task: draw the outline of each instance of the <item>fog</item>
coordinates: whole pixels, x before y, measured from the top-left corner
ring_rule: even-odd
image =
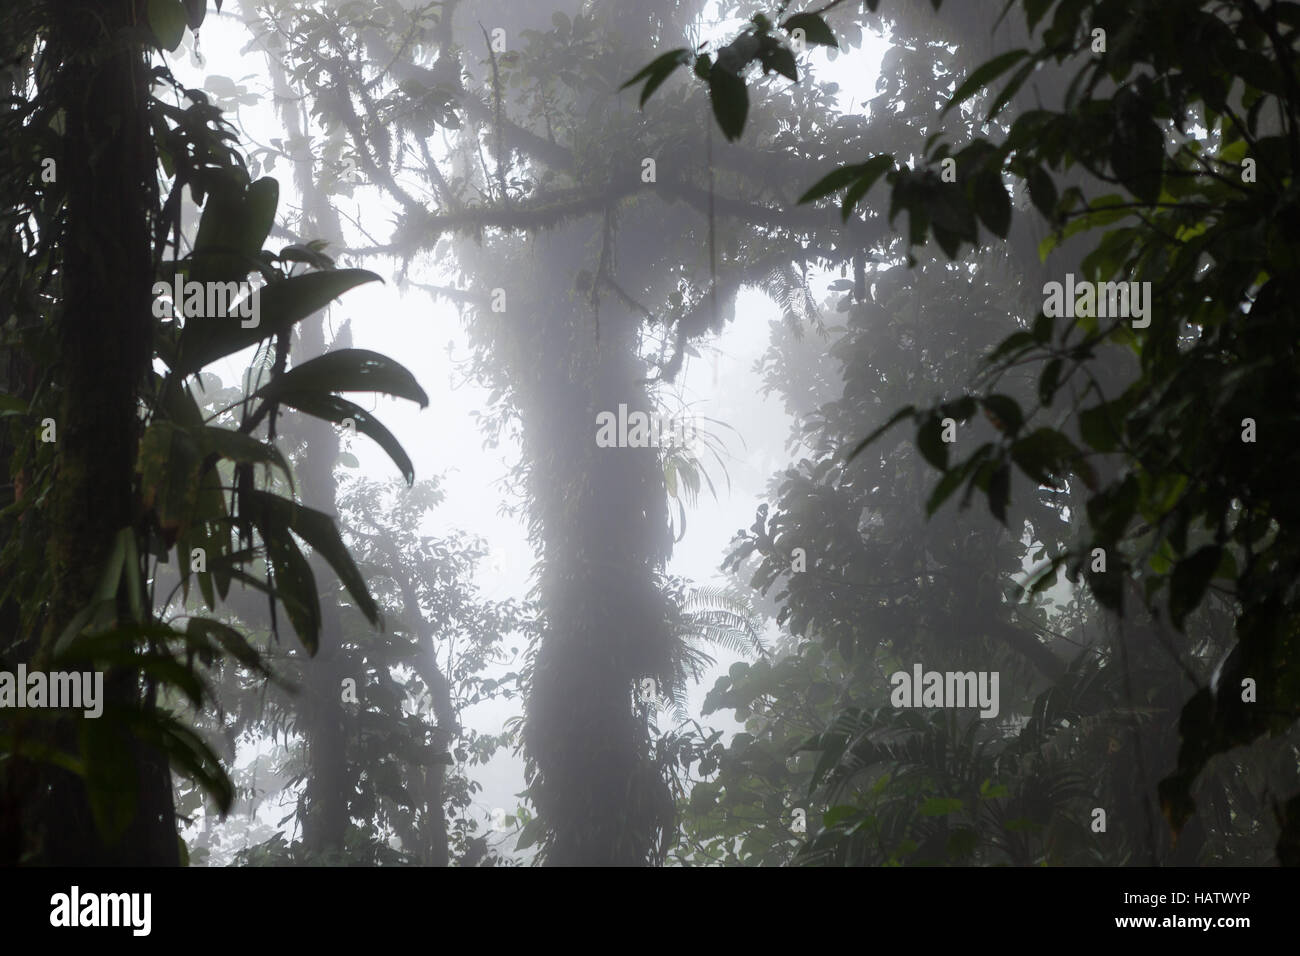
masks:
[[[48,128],[108,151],[111,169],[65,148],[50,178],[18,164],[3,291],[14,302],[2,414],[11,419],[5,667],[91,669],[107,688],[104,724],[52,723],[22,759],[56,768],[13,774],[12,841],[22,862],[228,866],[1258,866],[1300,857],[1294,668],[1288,468],[1277,452],[1294,429],[1288,330],[1262,324],[1295,297],[1275,284],[1292,223],[1222,236],[1261,159],[1271,189],[1293,129],[1232,86],[1224,64],[1172,70],[1164,47],[1147,56],[1109,8],[1086,17],[1027,2],[872,3],[681,0],[226,0],[222,5],[158,0],[120,30],[134,57],[117,78],[78,73],[77,36],[45,32],[41,2],[13,12],[12,122],[39,161]],[[104,119],[59,86],[69,76],[107,98],[118,80],[150,105]],[[1193,20],[1221,55],[1256,28],[1220,10]],[[1248,313],[1257,332],[1221,340]]]
[[[418,265],[387,261],[386,286],[358,289],[334,315],[360,318],[352,323],[352,346],[398,357],[427,391],[431,405],[424,410],[378,395],[364,405],[402,439],[419,476],[437,476],[450,506],[428,514],[419,529],[429,535],[471,534],[484,540],[487,553],[475,571],[474,583],[493,600],[525,599],[531,585],[534,557],[521,516],[523,497],[509,486],[510,469],[519,463],[521,448],[510,434],[490,443],[478,421],[490,405],[490,391],[472,375],[466,325],[451,302],[423,288],[456,284],[458,271],[426,256]],[[771,347],[769,339],[780,310],[760,288],[744,287],[735,294],[735,321],[701,339],[669,390],[674,402],[695,417],[721,422],[717,455],[708,460],[713,485],[684,510],[688,531],[672,550],[668,571],[698,585],[723,587],[728,579],[718,568],[734,533],[751,523],[773,475],[789,460],[794,420],[777,397],[767,394],[757,365]],[[197,44],[188,32],[175,56],[177,76],[235,114],[240,130],[260,145],[284,140],[265,77],[265,53],[250,41],[247,23],[256,8],[240,7],[237,15],[217,18],[203,29]],[[503,807],[512,816],[525,784],[523,762],[504,748],[474,772],[481,789],[463,814],[492,835],[488,843],[504,855],[513,849],[512,833],[493,825],[493,811]],[[396,213],[395,201],[354,173],[349,176],[347,194],[330,197],[344,222],[346,246],[358,249]],[[840,87],[837,101],[848,106],[873,90],[885,39],[867,36],[864,48],[834,62],[819,50],[809,55],[820,77]],[[491,699],[464,708],[461,723],[497,735],[522,707],[515,701]],[[698,718],[706,692],[740,655],[725,647],[683,690],[689,713]],[[377,481],[391,480],[393,465],[382,450],[360,438],[345,443],[358,464],[349,471]],[[224,847],[211,862],[230,862],[232,850],[249,848],[249,828],[227,838],[206,813],[186,830]],[[267,831],[297,797],[292,787],[288,793],[262,794],[246,810]],[[727,32],[745,26],[744,18],[721,19],[713,6],[693,21],[702,41],[726,42]],[[255,351],[250,350],[225,359],[212,369],[225,383],[238,382]],[[268,760],[272,749],[253,739],[240,745],[240,766],[250,771],[256,758]],[[824,307],[833,303],[825,289],[837,276],[824,270],[809,277]],[[498,680],[520,660],[514,654],[485,668],[482,676]],[[490,68],[466,62],[467,84],[491,84]],[[742,725],[721,711],[712,720],[730,738]],[[304,201],[282,174],[282,202],[297,207]],[[572,4],[534,12],[539,27]],[[343,256],[339,262],[377,268],[370,255]],[[263,161],[266,175],[285,170],[284,158]],[[527,638],[503,635],[502,641],[516,647]],[[780,633],[770,622],[763,629],[768,640]],[[469,9],[460,11],[467,24],[477,19]],[[630,113],[632,93],[619,96]]]

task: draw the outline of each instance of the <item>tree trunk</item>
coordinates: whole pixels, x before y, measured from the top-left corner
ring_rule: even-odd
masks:
[[[303,843],[310,854],[343,853],[349,819],[350,776],[348,772],[347,737],[341,691],[344,676],[357,677],[359,689],[365,684],[359,675],[344,675],[338,662],[343,636],[334,572],[319,555],[312,554],[310,562],[320,596],[321,624],[317,654],[304,665],[303,724],[310,770],[305,791],[307,813],[303,826]],[[305,505],[327,512],[337,520],[336,502],[337,484],[332,473],[339,454],[339,438],[330,422],[298,415],[293,431],[307,442],[298,473],[301,497]],[[302,324],[298,354],[314,357],[324,353],[324,319]],[[336,348],[351,347],[350,333],[345,328],[332,344]]]
[[[58,318],[60,413],[56,421],[57,455],[47,553],[54,583],[37,666],[48,661],[52,643],[72,617],[88,603],[119,530],[138,525],[132,481],[140,428],[139,401],[152,356],[150,212],[157,189],[154,145],[147,118],[149,81],[144,54],[131,31],[139,29],[131,0],[58,0],[49,4],[50,37],[46,60],[60,65],[55,94],[66,114],[66,132],[56,174],[66,186],[66,223],[62,243],[62,304]],[[85,783],[64,771],[49,771],[35,807],[40,862],[58,865],[178,864],[178,844],[168,764],[163,753],[127,738],[125,729],[111,725],[135,759],[137,792],[133,820],[118,840],[107,842],[95,828]],[[152,710],[153,690],[140,694],[138,672],[125,667],[105,675],[107,707]],[[73,724],[64,724],[60,735],[65,746],[75,738]]]

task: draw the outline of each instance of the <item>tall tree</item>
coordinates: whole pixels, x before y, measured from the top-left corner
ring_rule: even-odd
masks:
[[[493,29],[485,38],[465,15],[454,33],[458,4],[446,4],[427,29],[438,45],[432,51],[401,42],[400,29],[425,26],[388,10],[400,35],[386,35],[371,22],[327,23],[310,7],[264,5],[267,26],[295,60],[322,67],[325,82],[311,90],[323,121],[346,129],[362,170],[400,204],[403,220],[392,248],[407,256],[434,246],[446,230],[474,234],[495,226],[510,232],[555,227],[525,245],[511,235],[493,240],[483,253],[459,245],[460,266],[476,280],[464,297],[490,306],[479,310],[474,335],[491,351],[490,373],[517,405],[523,427],[533,531],[542,558],[539,586],[546,630],[536,659],[525,735],[548,860],[558,863],[638,863],[655,856],[671,810],[664,783],[651,761],[645,724],[631,703],[634,681],[652,675],[666,687],[672,680],[672,639],[658,577],[671,545],[661,464],[655,449],[598,450],[594,441],[598,412],[653,411],[638,353],[643,315],[623,286],[639,291],[666,259],[642,236],[622,251],[615,244],[624,227],[619,206],[641,187],[638,152],[625,149],[612,161],[587,172],[574,137],[599,135],[602,119],[627,124],[607,98],[618,36],[658,13],[626,6],[575,17],[478,4],[474,14]],[[523,127],[507,113],[506,91],[522,83],[529,95],[542,95],[544,58],[565,59],[557,44],[572,48],[580,87],[548,90],[554,119],[549,140]],[[446,108],[487,129],[493,164],[477,179],[476,139],[463,137],[447,177],[436,168],[427,141],[434,125],[451,123]],[[425,212],[393,173],[400,148],[424,157],[428,188],[445,206],[436,217]],[[481,49],[483,89],[463,90],[461,60],[467,49]],[[391,77],[365,77],[352,65],[364,50],[371,62],[391,65]],[[545,183],[568,184],[563,193],[576,198],[551,212]],[[493,39],[496,23],[525,40],[527,53]],[[473,182],[486,199],[470,206],[462,195]],[[651,236],[672,231],[652,217]],[[431,119],[407,116],[417,103]],[[619,252],[629,274],[613,271]],[[387,116],[401,117],[395,135]]]

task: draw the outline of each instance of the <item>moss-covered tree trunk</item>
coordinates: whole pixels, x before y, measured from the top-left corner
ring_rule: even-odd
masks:
[[[657,219],[618,233],[622,202],[613,198],[609,207],[559,228],[533,234],[522,257],[517,251],[494,258],[471,256],[477,285],[505,289],[511,303],[503,314],[481,313],[515,396],[522,424],[532,535],[539,547],[542,634],[526,705],[525,754],[534,773],[529,790],[545,829],[545,861],[551,865],[642,865],[656,861],[674,812],[670,793],[652,758],[647,726],[633,704],[634,683],[641,678],[669,679],[674,640],[657,580],[672,550],[663,471],[658,448],[599,448],[595,442],[599,412],[654,412],[646,384],[648,370],[637,354],[641,317],[606,287],[598,288],[597,308],[581,278],[605,268],[628,288],[662,285],[663,277],[649,276],[637,250],[660,248],[674,239]],[[652,51],[652,40],[677,14],[689,20],[691,6],[660,0],[615,0],[594,11],[607,32],[605,40]],[[475,14],[494,24],[512,22],[490,3]],[[571,105],[577,116],[608,105],[590,96]],[[550,9],[529,11],[542,30],[550,25]],[[609,174],[617,179],[637,171],[610,164]]]
[[[152,356],[150,224],[157,189],[154,147],[147,116],[149,78],[132,0],[53,0],[48,4],[49,42],[46,60],[60,65],[54,92],[67,118],[61,154],[57,158],[57,175],[66,185],[66,216],[62,244],[62,299],[57,312],[59,355],[54,377],[62,399],[56,424],[57,462],[50,504],[47,556],[54,580],[38,664],[47,662],[52,641],[90,599],[119,530],[137,525],[133,473],[140,430],[139,401]],[[104,732],[121,734],[120,745],[136,759],[133,819],[120,838],[106,842],[95,826],[85,785],[71,774],[53,771],[35,796],[40,862],[56,864],[177,864],[178,848],[168,763],[160,752],[134,741],[116,721]],[[141,690],[138,671],[123,667],[105,676],[106,721],[113,720],[112,709],[135,710],[153,707],[152,690]]]
[[[540,589],[545,624],[527,705],[526,750],[540,774],[533,794],[552,835],[546,860],[553,865],[634,865],[646,863],[673,810],[663,782],[650,762],[646,726],[631,703],[635,679],[649,675],[663,681],[669,669],[672,637],[655,579],[671,549],[662,469],[656,448],[599,448],[595,441],[598,412],[652,411],[643,383],[647,371],[636,357],[637,317],[604,302],[597,339],[593,315],[571,291],[582,225],[547,236],[540,245],[536,272],[541,321],[512,323],[511,328],[526,344],[515,354],[533,356],[526,366],[512,370],[519,387],[525,453],[530,463],[530,491],[542,543]]]

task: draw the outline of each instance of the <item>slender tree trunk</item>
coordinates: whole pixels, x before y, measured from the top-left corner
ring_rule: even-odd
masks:
[[[335,573],[315,554],[310,561],[320,595],[321,627],[317,654],[304,665],[304,692],[299,702],[309,770],[304,795],[303,843],[309,854],[343,853],[350,819],[347,716],[342,703],[342,680],[350,676],[362,686],[361,674],[344,674],[339,657],[343,637],[339,605],[332,586]],[[277,107],[293,142],[301,143],[292,163],[294,182],[302,199],[303,214],[299,228],[304,237],[323,238],[336,247],[342,244],[341,225],[337,213],[315,184],[312,153],[302,138],[305,134],[302,105],[288,82],[283,65],[268,53],[267,60]],[[299,493],[304,503],[337,517],[337,484],[332,473],[340,450],[338,436],[330,422],[289,412],[283,419],[289,431],[306,442],[299,469]],[[326,352],[326,318],[303,321],[295,351],[304,361]],[[250,30],[258,29],[257,9],[245,2],[239,5],[240,15]],[[345,329],[330,346],[334,348],[351,348],[351,335]]]
[[[348,767],[348,740],[341,691],[343,677],[353,676],[362,687],[361,675],[344,675],[339,659],[343,636],[334,572],[322,558],[315,554],[309,559],[320,595],[321,625],[317,655],[305,664],[303,715],[310,771],[305,792],[307,812],[303,828],[303,843],[310,853],[343,853],[349,819],[349,794],[352,789]],[[307,442],[298,473],[303,503],[337,517],[336,506],[337,485],[333,471],[340,449],[338,436],[330,422],[299,415],[293,431]],[[324,319],[302,324],[299,344],[300,354],[313,357],[324,353]],[[335,348],[351,347],[350,333],[345,330],[332,343]]]
[[[418,623],[418,637],[422,646],[419,657],[413,665],[428,688],[436,724],[433,747],[439,752],[445,752],[456,734],[456,716],[452,701],[450,683],[438,665],[436,653],[436,635],[424,619],[410,583],[400,566],[393,573],[402,575],[399,583],[408,615]],[[450,851],[445,810],[447,765],[423,767],[423,806],[417,852],[422,865],[445,867],[450,865]]]

